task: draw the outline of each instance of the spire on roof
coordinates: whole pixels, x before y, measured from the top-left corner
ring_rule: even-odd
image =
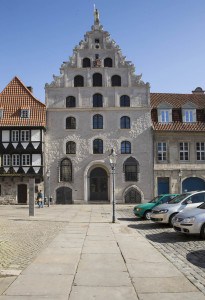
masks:
[[[99,18],[99,12],[97,8],[95,8],[95,3],[94,6],[94,25],[99,25],[100,21]]]

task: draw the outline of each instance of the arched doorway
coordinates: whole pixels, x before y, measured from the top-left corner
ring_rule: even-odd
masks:
[[[104,169],[100,167],[97,167],[91,171],[90,176],[90,201],[108,201],[108,177],[107,173]]]
[[[17,191],[18,197],[18,204],[27,204],[27,185],[25,184],[19,184],[18,187]]]
[[[56,204],[72,204],[72,189],[71,189],[68,187],[61,187],[56,190]]]
[[[125,194],[125,203],[141,203],[141,195],[138,190],[134,188],[130,188]]]
[[[199,190],[197,191],[204,190],[205,190],[205,181],[203,179],[196,177],[190,177],[186,179],[182,182],[182,191],[184,192],[188,191],[192,191]]]

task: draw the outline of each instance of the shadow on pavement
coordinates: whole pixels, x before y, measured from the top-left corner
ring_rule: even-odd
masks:
[[[157,229],[169,228],[170,227],[165,224],[161,224],[153,223],[148,222],[150,223],[145,223],[137,224],[133,225],[133,224],[127,226],[134,229],[144,230]]]
[[[200,241],[200,238],[198,237],[191,237],[186,235],[175,233],[177,232],[170,232],[166,231],[168,232],[164,232],[152,234],[148,234],[147,233],[146,238],[153,242],[162,243],[168,243],[172,244],[182,242],[188,243],[191,241]]]
[[[140,221],[140,219],[138,219],[135,217],[128,217],[124,218],[117,218],[118,220],[123,221],[129,221],[133,222]]]
[[[205,260],[204,262],[205,254],[205,250],[196,250],[198,251],[193,251],[189,253],[188,253],[186,257],[189,262],[198,267],[203,268],[205,269]]]

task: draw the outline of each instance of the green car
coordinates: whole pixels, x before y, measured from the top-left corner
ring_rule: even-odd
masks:
[[[135,215],[136,216],[141,218],[145,218],[146,220],[150,220],[150,218],[151,210],[156,206],[162,204],[167,203],[179,194],[163,194],[156,197],[150,201],[146,203],[143,203],[139,204],[134,207],[133,211]]]

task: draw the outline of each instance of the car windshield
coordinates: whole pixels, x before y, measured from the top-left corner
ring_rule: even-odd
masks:
[[[205,203],[203,203],[199,206],[198,207],[198,208],[203,209],[205,209]]]
[[[156,196],[155,198],[148,202],[151,203],[157,203],[158,201],[162,196]]]
[[[190,194],[182,194],[180,195],[179,195],[175,197],[170,201],[169,200],[169,204],[175,204],[180,202]]]

